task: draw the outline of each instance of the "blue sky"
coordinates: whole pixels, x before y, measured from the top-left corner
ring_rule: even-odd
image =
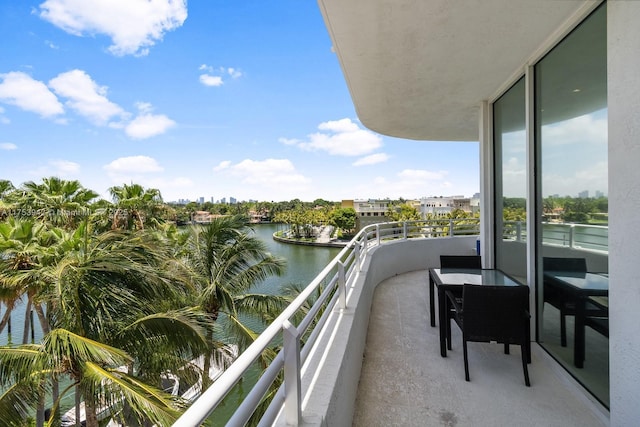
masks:
[[[0,179],[8,179],[16,186],[52,175],[76,180],[107,198],[107,188],[132,182],[161,190],[164,200],[230,197],[268,201],[371,198],[414,198],[443,195],[472,195],[479,191],[478,142],[424,142],[391,138],[369,131],[359,122],[317,3],[297,0],[259,1],[193,0],[189,2],[170,0],[67,0],[28,1],[0,0],[0,131]]]

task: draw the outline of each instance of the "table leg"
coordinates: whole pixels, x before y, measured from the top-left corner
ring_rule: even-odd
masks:
[[[576,300],[575,327],[574,332],[574,365],[578,368],[583,368],[585,353],[585,327],[584,323],[586,304],[586,299],[582,297],[578,297]]]
[[[430,323],[431,327],[435,327],[435,310],[434,303],[435,305],[434,298],[435,300],[434,291],[434,287],[435,285],[432,277],[429,274],[429,297],[430,319]]]
[[[446,330],[448,323],[446,317],[446,296],[443,287],[439,285],[438,290],[438,306],[439,322],[439,326],[440,348],[442,357],[446,357],[447,353],[446,346]]]

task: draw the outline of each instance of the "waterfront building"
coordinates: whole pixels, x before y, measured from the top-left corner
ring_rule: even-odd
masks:
[[[428,215],[437,216],[445,216],[449,214],[454,210],[458,209],[469,213],[473,212],[471,204],[472,199],[461,196],[448,196],[446,197],[441,196],[435,197],[421,198],[419,202],[419,211],[423,219],[427,218]]]
[[[356,199],[352,200],[343,200],[341,204],[342,208],[353,208],[356,213],[356,232],[369,225],[379,223],[388,222],[389,219],[386,215],[390,206],[393,202],[388,199]]]
[[[380,234],[363,242],[365,262],[357,267],[340,300],[328,315],[314,347],[304,347],[304,366],[274,405],[276,424],[350,425],[355,416],[364,426],[367,414],[356,406],[356,397],[370,400],[380,423],[431,425],[590,425],[633,426],[639,421],[640,339],[636,326],[640,320],[637,260],[640,255],[640,240],[634,237],[640,225],[635,207],[640,204],[640,145],[640,76],[640,2],[587,0],[549,1],[488,0],[472,2],[432,1],[317,0],[362,125],[384,135],[428,141],[479,141],[481,197],[480,249],[483,267],[500,269],[530,287],[533,365],[532,388],[500,382],[504,371],[492,364],[485,365],[484,388],[479,378],[467,383],[439,357],[429,361],[439,367],[432,383],[421,382],[430,368],[421,361],[432,354],[414,352],[432,329],[426,325],[424,312],[409,313],[403,307],[416,300],[424,307],[424,283],[402,296],[388,293],[381,306],[401,309],[382,318],[370,314],[377,285],[407,275],[413,283],[426,279],[421,270],[438,265],[441,254],[470,254],[472,240],[466,236],[439,239],[399,238],[386,245],[375,246]],[[607,279],[600,297],[578,302],[600,305],[583,330],[586,335],[586,360],[577,360],[578,324],[575,310],[565,315],[545,299],[545,258],[581,258],[588,269]],[[560,194],[575,197],[585,189],[608,189],[608,227],[586,226],[605,242],[593,247],[575,245],[576,224],[548,224],[543,218],[543,199]],[[514,235],[504,217],[506,198],[526,198],[526,225]],[[370,348],[364,346],[398,322],[404,332],[419,324],[414,341],[393,335]],[[184,415],[186,421],[211,404],[210,396],[223,395],[223,384],[216,385]],[[360,377],[363,367],[375,358],[384,361],[373,376]],[[564,326],[571,345],[561,344],[561,330]],[[554,241],[556,226],[570,231]],[[387,356],[398,347],[394,357],[405,357],[400,364]],[[295,333],[287,321],[274,325]],[[366,331],[379,319],[377,331]],[[455,406],[457,412],[437,409]],[[231,371],[224,381],[233,381]]]

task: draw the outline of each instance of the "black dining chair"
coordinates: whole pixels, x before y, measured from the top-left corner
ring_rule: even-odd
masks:
[[[575,316],[576,308],[574,299],[568,292],[564,292],[556,286],[552,285],[548,280],[544,280],[543,288],[544,298],[544,302],[553,306],[559,310],[560,314],[560,334],[561,346],[567,347],[567,337],[566,316]],[[579,274],[587,272],[587,264],[585,258],[543,257],[543,272],[552,274],[560,272],[565,273],[574,273]],[[608,309],[590,300],[586,304],[585,310],[587,316],[600,317],[608,317]]]
[[[441,269],[445,269],[449,268],[454,269],[480,269],[482,268],[480,255],[440,255],[440,265]],[[451,351],[451,343],[450,328],[448,326],[446,335],[447,347]],[[453,311],[449,308],[447,315],[447,323],[449,324],[453,316]],[[462,293],[460,292],[455,293],[459,304],[462,302]]]
[[[530,346],[529,286],[476,285],[464,284],[463,289],[462,305],[458,303],[457,298],[450,292],[446,291],[448,302],[454,310],[453,318],[462,331],[464,364],[466,381],[470,381],[468,359],[467,342],[496,342],[504,345],[504,353],[509,355],[509,344],[520,345],[524,377],[526,386],[530,386],[530,382],[527,365],[529,360]]]
[[[482,268],[480,255],[440,255],[440,268],[465,268],[480,269]]]

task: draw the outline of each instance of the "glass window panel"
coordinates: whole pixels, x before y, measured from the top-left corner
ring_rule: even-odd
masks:
[[[496,267],[526,283],[526,199],[527,195],[526,176],[525,88],[524,76],[500,98],[493,105],[495,163],[496,167],[495,185],[496,203],[496,240],[495,245]]]
[[[609,407],[608,342],[608,264],[607,143],[606,30],[606,4],[597,9],[535,66],[535,125],[537,158],[537,226],[542,240],[536,242],[539,271],[538,284],[538,333],[540,343],[605,405]]]

